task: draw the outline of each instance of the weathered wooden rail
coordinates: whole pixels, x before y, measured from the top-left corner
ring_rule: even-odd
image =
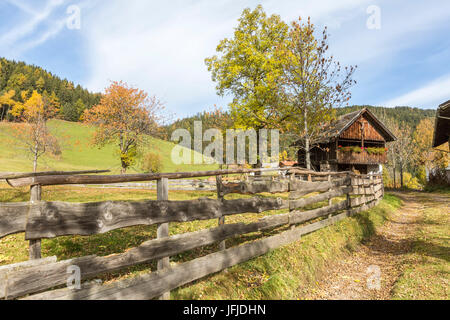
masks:
[[[31,185],[31,201],[26,203],[0,203],[0,238],[16,233],[25,232],[25,239],[30,241],[30,262],[0,267],[0,298],[53,299],[168,299],[170,290],[263,254],[271,250],[298,240],[301,236],[315,231],[376,205],[384,192],[382,180],[380,176],[358,176],[351,173],[316,173],[286,168],[273,170],[286,170],[291,174],[285,177],[251,178],[236,182],[224,182],[222,176],[229,174],[255,172],[255,170],[244,170],[148,175],[100,176],[71,176],[60,174],[53,176],[36,175],[29,177],[21,175],[8,178],[9,185]],[[40,259],[40,239],[72,235],[87,236],[136,225],[158,225],[157,237],[123,253],[103,257],[91,256],[59,261],[55,257]],[[40,199],[41,185],[61,184],[96,183],[100,181],[125,182],[131,179],[142,181],[157,179],[159,200],[130,202],[122,201],[113,201],[90,203],[45,202]],[[81,278],[86,280],[108,272],[156,260],[158,261],[158,271],[105,285],[84,283],[81,289],[76,290],[68,288],[52,289],[67,283],[69,266],[78,266],[81,271]],[[168,201],[168,177],[175,179],[217,175],[217,199],[202,198],[188,201]],[[169,236],[169,223],[219,218],[219,227]],[[215,243],[220,243],[220,251],[174,266],[169,263],[170,256]],[[277,229],[281,231],[273,236],[230,248],[226,248],[225,240],[251,233]],[[261,213],[261,218],[255,222],[226,224],[226,216],[248,213]],[[251,198],[227,200],[226,195],[233,193],[251,195]],[[264,215],[268,211],[286,209],[287,213]],[[307,209],[312,205],[322,204],[317,209]],[[275,197],[283,193],[289,193],[289,197]]]

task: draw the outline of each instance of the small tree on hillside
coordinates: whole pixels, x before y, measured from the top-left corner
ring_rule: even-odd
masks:
[[[356,67],[353,66],[342,68],[339,62],[335,62],[333,56],[328,56],[328,39],[327,28],[324,29],[321,41],[314,36],[315,27],[310,20],[303,24],[300,18],[298,22],[293,22],[287,39],[280,45],[278,53],[280,61],[282,65],[283,99],[289,107],[285,110],[289,124],[289,130],[300,138],[300,146],[304,151],[306,156],[305,160],[307,169],[311,169],[310,152],[314,147],[318,146],[321,130],[320,124],[332,120],[335,116],[332,108],[341,106],[351,98],[350,87],[356,83],[352,78]]]
[[[25,150],[32,156],[33,166],[33,171],[36,172],[39,158],[49,152],[54,155],[57,155],[61,153],[60,147],[58,141],[50,132],[47,126],[47,120],[54,117],[56,115],[57,111],[50,106],[47,100],[40,95],[37,91],[34,91],[29,99],[22,105],[15,105],[12,112],[24,122],[20,123],[14,123],[12,133],[18,143],[26,146]]]
[[[133,164],[136,158],[138,149],[145,140],[145,135],[151,135],[155,133],[158,128],[158,123],[160,119],[160,113],[163,109],[163,104],[155,97],[148,97],[148,94],[141,90],[129,86],[123,82],[112,82],[101,99],[100,104],[90,109],[86,109],[82,117],[85,123],[96,125],[97,129],[94,136],[94,144],[100,147],[102,147],[109,143],[116,143],[118,147],[118,152],[121,164],[121,168],[122,175]]]

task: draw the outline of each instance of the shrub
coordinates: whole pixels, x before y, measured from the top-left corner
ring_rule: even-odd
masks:
[[[387,149],[386,148],[374,147],[368,147],[367,149],[366,147],[366,152],[371,155],[382,155],[386,153],[387,151]]]
[[[153,153],[147,153],[143,158],[141,162],[141,168],[144,172],[151,173],[159,173],[161,172],[163,167],[162,162],[161,156],[159,154]]]

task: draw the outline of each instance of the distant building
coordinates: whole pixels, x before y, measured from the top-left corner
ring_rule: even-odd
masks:
[[[440,105],[437,111],[435,129],[433,141],[433,148],[439,148],[439,150],[444,150],[450,153],[450,100]],[[450,183],[450,164],[446,169],[447,179]],[[443,146],[446,145],[446,147]]]
[[[445,143],[449,143],[447,146],[447,151],[449,151],[450,140],[450,100],[440,105],[437,111],[436,122],[433,143],[433,148],[437,148],[445,144]]]
[[[328,124],[324,128],[318,142],[319,145],[311,150],[311,164],[316,171],[357,171],[362,174],[377,173],[381,173],[382,165],[387,163],[387,152],[386,143],[391,142],[397,139],[384,124],[379,120],[368,109],[364,109],[344,115]],[[298,162],[300,166],[305,166],[305,151],[301,148],[298,153]]]

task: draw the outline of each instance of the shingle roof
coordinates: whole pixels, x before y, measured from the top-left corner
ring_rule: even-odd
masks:
[[[334,139],[338,137],[346,130],[356,121],[360,118],[361,115],[366,114],[372,121],[377,128],[383,136],[387,142],[398,140],[383,123],[376,118],[374,114],[370,112],[366,107],[364,109],[346,114],[331,122],[327,124],[325,124],[318,139],[317,143],[327,143]]]

